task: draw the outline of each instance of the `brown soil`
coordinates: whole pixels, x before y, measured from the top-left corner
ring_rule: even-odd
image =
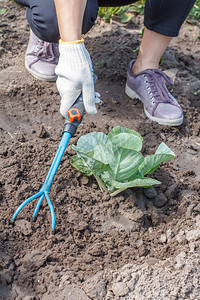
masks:
[[[24,67],[24,56],[29,36],[29,29],[25,17],[25,10],[7,1],[3,0],[0,7],[9,9],[1,18],[0,30],[2,38],[0,45],[1,60],[0,147],[1,172],[0,189],[0,299],[68,299],[72,300],[103,299],[200,299],[200,259],[199,255],[200,227],[199,215],[200,211],[200,108],[199,95],[194,94],[200,87],[200,60],[199,56],[200,42],[197,38],[199,31],[198,26],[192,26],[185,23],[179,37],[175,39],[165,53],[161,68],[175,77],[173,93],[184,109],[184,124],[177,128],[170,128],[153,123],[145,117],[141,103],[137,100],[131,100],[124,93],[127,63],[136,57],[136,50],[141,40],[142,17],[137,17],[126,26],[114,21],[112,25],[99,21],[87,36],[86,43],[94,64],[95,71],[99,78],[97,88],[104,102],[98,109],[98,114],[94,117],[86,115],[75,136],[71,140],[55,177],[50,193],[56,216],[56,233],[51,235],[51,221],[49,209],[45,200],[34,223],[31,220],[36,201],[27,205],[19,215],[14,224],[10,221],[14,212],[21,202],[39,190],[48,171],[60,140],[64,121],[59,113],[59,97],[55,84],[38,81],[28,74]],[[102,194],[93,178],[88,178],[70,166],[70,157],[74,154],[71,145],[75,143],[80,136],[93,131],[102,131],[107,133],[116,125],[124,126],[139,131],[144,139],[143,154],[152,154],[160,142],[164,141],[176,154],[176,158],[164,164],[155,172],[154,177],[162,182],[161,186],[146,190],[140,189],[132,189],[113,198],[106,194]]]

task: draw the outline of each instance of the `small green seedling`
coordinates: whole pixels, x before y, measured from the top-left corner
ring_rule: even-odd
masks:
[[[120,18],[120,22],[122,23],[126,23],[132,19],[133,17],[133,16],[128,10],[130,6],[128,4],[127,6],[119,7],[100,7],[99,10],[98,14],[103,20],[107,22],[112,23],[112,20],[113,16],[119,16]]]
[[[139,133],[133,130],[123,127],[116,126],[107,135],[101,132],[93,132],[79,138],[76,146],[73,145],[73,149],[76,151],[77,155],[73,156],[71,160],[71,164],[80,171],[85,173],[88,176],[94,175],[98,183],[101,190],[106,190],[113,196],[129,188],[136,187],[150,187],[156,184],[160,184],[161,182],[146,176],[151,174],[159,167],[161,163],[170,159],[176,155],[173,152],[165,143],[161,143],[156,150],[155,154],[144,157],[141,152],[143,139]]]
[[[196,0],[196,1],[190,12],[188,16],[187,21],[190,20],[188,21],[195,20],[200,21],[200,0]]]
[[[2,15],[6,13],[7,11],[7,9],[0,9],[0,14]]]
[[[122,6],[124,7],[100,7],[98,13],[99,17],[103,19],[103,20],[107,22],[112,23],[112,18],[115,16],[119,17],[121,23],[126,23],[130,21],[134,16],[136,14],[144,14],[145,0],[140,0],[133,4]]]
[[[195,97],[196,96],[200,94],[200,89],[196,91],[194,93]]]

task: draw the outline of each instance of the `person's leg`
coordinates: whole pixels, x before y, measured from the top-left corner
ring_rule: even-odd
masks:
[[[148,69],[153,69],[158,68],[160,60],[164,52],[172,39],[171,37],[168,37],[155,32],[145,28],[144,33],[137,59],[133,66],[133,74],[137,74],[142,71]]]
[[[177,0],[147,0],[145,8],[145,18],[144,23],[146,27],[145,29],[137,59],[129,64],[127,74],[127,79],[125,91],[130,98],[139,98],[143,103],[145,112],[148,118],[159,123],[164,125],[175,126],[181,125],[183,121],[183,115],[182,110],[176,99],[170,94],[166,87],[165,82],[171,85],[173,82],[168,76],[158,69],[160,59],[170,42],[172,38],[178,35],[182,24],[193,5],[196,0],[185,0],[181,1]]]
[[[182,25],[190,10],[194,4],[195,0],[166,0],[162,1],[158,0],[147,0],[145,7],[145,14],[144,25],[146,26],[139,53],[136,61],[133,67],[134,75],[146,69],[154,68],[158,68],[159,62],[163,54],[173,37],[177,36]]]

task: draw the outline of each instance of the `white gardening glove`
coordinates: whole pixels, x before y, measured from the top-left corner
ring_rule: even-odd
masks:
[[[61,101],[60,112],[66,119],[67,113],[70,108],[74,103],[80,95],[82,93],[85,109],[88,114],[96,114],[97,112],[95,105],[95,103],[101,102],[98,98],[99,94],[95,92],[94,87],[94,77],[93,68],[90,56],[83,42],[75,43],[65,43],[59,42],[59,49],[60,55],[58,64],[55,71],[58,76],[56,83],[59,92],[61,97]]]

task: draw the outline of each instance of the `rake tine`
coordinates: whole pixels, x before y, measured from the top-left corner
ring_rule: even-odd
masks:
[[[44,192],[45,194],[46,199],[49,206],[52,220],[52,232],[54,232],[55,226],[55,214],[53,206],[49,196],[47,192]]]
[[[40,196],[43,192],[44,191],[39,191],[39,192],[30,197],[26,200],[18,207],[13,216],[12,221],[14,221],[14,220],[18,214],[23,208],[24,206],[36,198]]]
[[[34,219],[39,209],[41,204],[44,197],[44,191],[43,193],[40,197],[40,198],[37,203],[34,211],[32,221],[34,221]]]

